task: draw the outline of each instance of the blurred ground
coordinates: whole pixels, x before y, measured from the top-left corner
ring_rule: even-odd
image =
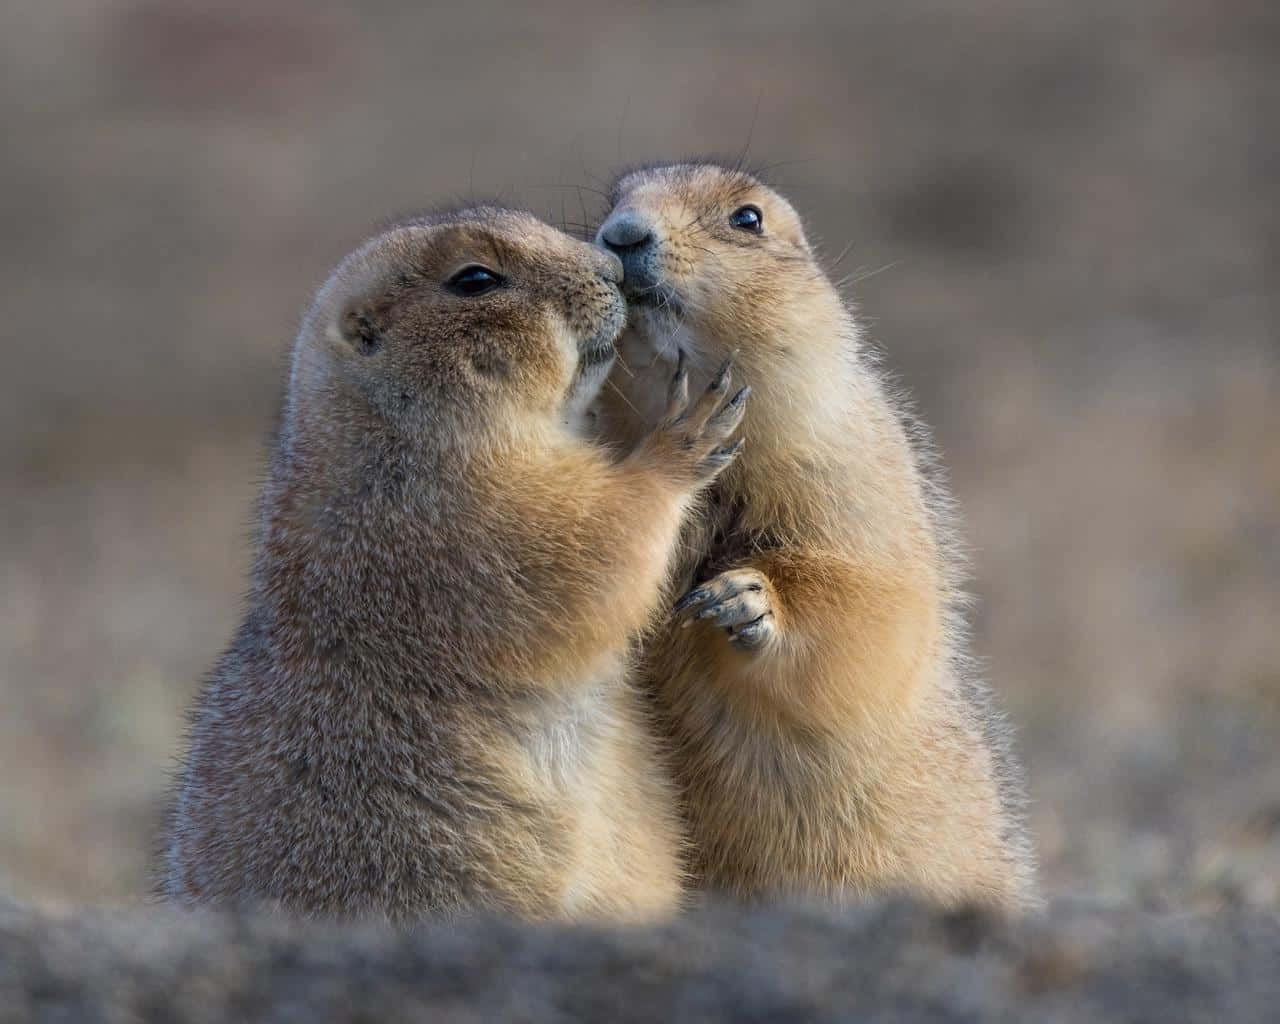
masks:
[[[530,1024],[577,1021],[767,1024],[794,1022],[1087,1024],[1104,1021],[1216,1024],[1274,1024],[1279,991],[1280,915],[1243,906],[1205,913],[1153,914],[1130,907],[1107,910],[1058,907],[1046,918],[1008,922],[970,914],[944,915],[905,905],[811,908],[704,907],[657,927],[600,928],[478,920],[430,924],[409,930],[212,913],[93,911],[51,916],[10,905],[0,896],[0,1003],[6,1021],[198,1024],[248,1020],[276,1024],[383,1021],[461,1024],[514,1020]]]
[[[236,622],[253,493],[297,315],[332,264],[381,218],[448,197],[498,193],[568,225],[598,214],[596,189],[617,163],[744,148],[796,202],[832,257],[853,243],[842,265],[873,334],[933,425],[964,509],[974,553],[976,646],[1020,728],[1050,891],[1161,908],[1280,902],[1280,131],[1280,9],[1269,0],[868,2],[701,4],[360,5],[46,0],[0,10],[0,303],[6,311],[0,433],[0,888],[35,902],[134,902],[147,890],[147,857],[185,702]]]

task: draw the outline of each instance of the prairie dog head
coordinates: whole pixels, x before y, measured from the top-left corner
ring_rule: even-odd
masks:
[[[519,211],[480,206],[402,222],[369,240],[340,264],[323,286],[304,321],[294,353],[287,419],[306,417],[309,405],[324,404],[332,421],[335,403],[365,430],[385,431],[403,441],[431,445],[507,432],[517,435],[556,425],[573,424],[604,382],[615,354],[614,343],[626,320],[619,261],[612,255],[568,236]]]
[[[657,356],[671,358],[682,348],[694,364],[709,369],[736,348],[743,368],[773,366],[778,358],[805,358],[805,345],[822,346],[838,329],[844,312],[835,291],[818,266],[798,215],[787,199],[745,172],[710,164],[677,164],[628,172],[619,178],[609,195],[614,207],[597,233],[597,243],[619,255],[625,270],[624,288],[632,307],[632,325],[647,338]]]
[[[600,435],[612,441],[632,441],[661,417],[664,388],[679,355],[686,356],[692,387],[701,386],[729,354],[735,354],[735,378],[753,387],[753,406],[748,412],[746,464],[755,462],[768,438],[781,439],[781,427],[797,430],[796,403],[835,413],[839,402],[818,392],[843,385],[856,329],[837,292],[820,267],[796,211],[785,198],[746,172],[709,163],[682,163],[623,172],[610,193],[612,208],[596,235],[597,244],[617,254],[625,270],[623,289],[629,300],[629,328],[619,340],[619,363],[596,405]]]

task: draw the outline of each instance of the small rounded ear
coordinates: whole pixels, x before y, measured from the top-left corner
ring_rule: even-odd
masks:
[[[381,344],[381,337],[377,327],[367,312],[359,307],[351,307],[342,315],[339,326],[343,338],[359,352],[366,355],[370,355],[377,351]]]

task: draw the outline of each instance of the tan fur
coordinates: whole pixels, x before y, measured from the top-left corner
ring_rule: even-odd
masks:
[[[600,241],[625,217],[652,228],[653,243],[618,248],[626,265],[632,327],[620,342],[620,358],[594,411],[603,435],[618,442],[641,435],[652,420],[660,384],[679,351],[687,355],[696,382],[736,348],[735,374],[752,387],[744,456],[715,485],[711,512],[688,530],[674,595],[697,583],[666,627],[654,633],[645,650],[645,675],[674,750],[700,873],[707,884],[750,898],[777,891],[859,894],[904,889],[949,905],[970,901],[1017,909],[1036,903],[1033,860],[1022,822],[1020,778],[1009,754],[1003,721],[965,665],[958,575],[963,565],[950,538],[947,498],[925,471],[921,447],[863,351],[854,321],[820,267],[791,205],[748,174],[711,165],[678,165],[631,172],[619,179]],[[763,212],[763,234],[731,226],[730,215],[749,203]]]
[[[348,256],[321,289],[296,342],[284,418],[263,500],[259,548],[245,620],[197,702],[169,840],[164,892],[186,903],[265,903],[311,913],[402,918],[489,908],[532,918],[650,919],[677,907],[683,882],[674,793],[627,682],[629,642],[652,616],[688,504],[733,456],[717,448],[741,413],[674,415],[621,460],[581,436],[573,424],[604,378],[625,315],[616,260],[519,212],[482,208],[401,223]],[[501,287],[478,297],[457,294],[451,277],[468,264],[483,264],[504,277]]]

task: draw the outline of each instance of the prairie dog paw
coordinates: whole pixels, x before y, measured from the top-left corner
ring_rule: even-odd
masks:
[[[741,650],[758,651],[768,645],[777,634],[773,588],[767,577],[756,569],[744,568],[727,571],[690,589],[674,606],[674,615],[683,619],[682,628],[686,628],[694,622],[701,620],[726,630],[728,642]]]
[[[643,445],[669,470],[674,470],[683,481],[698,488],[709,484],[738,456],[744,444],[741,439],[730,443],[728,439],[741,423],[751,388],[742,386],[726,401],[731,379],[731,358],[724,363],[702,395],[690,406],[687,370],[682,352],[676,370],[669,384],[665,417]]]

